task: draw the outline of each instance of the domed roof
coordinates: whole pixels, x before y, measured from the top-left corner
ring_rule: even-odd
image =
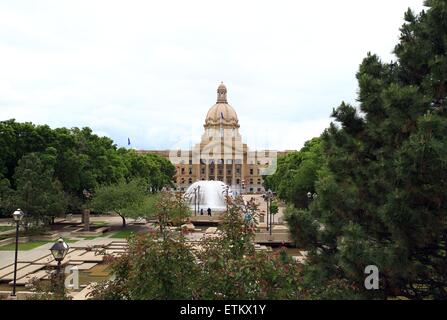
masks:
[[[231,105],[228,104],[227,99],[227,90],[225,85],[222,82],[217,89],[217,100],[216,104],[211,107],[208,112],[205,121],[205,127],[212,126],[218,126],[223,125],[235,127],[239,127],[237,114]]]

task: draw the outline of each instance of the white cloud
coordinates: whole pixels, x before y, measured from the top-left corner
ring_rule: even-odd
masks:
[[[361,61],[368,51],[376,52],[385,60],[393,59],[392,50],[397,41],[404,11],[409,6],[419,11],[423,0],[377,1],[342,0],[338,1],[219,1],[165,1],[159,2],[137,1],[12,1],[0,1],[0,120],[12,118],[55,126],[90,126],[94,131],[111,137],[119,146],[126,146],[128,136],[136,148],[168,148],[181,140],[185,148],[199,139],[207,110],[215,101],[215,90],[221,79],[227,84],[230,102],[238,113],[244,139],[255,147],[286,149],[298,148],[308,139],[319,134],[330,123],[329,113],[344,100],[355,103],[356,85],[355,74]]]

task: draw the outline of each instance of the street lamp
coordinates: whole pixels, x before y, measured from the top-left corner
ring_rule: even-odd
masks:
[[[12,295],[14,298],[16,295],[16,282],[17,270],[18,250],[18,246],[19,228],[19,224],[22,219],[23,219],[24,213],[21,209],[17,209],[12,215],[14,222],[16,222],[16,234],[15,253],[14,272],[13,286],[13,290]]]
[[[57,269],[58,276],[60,274],[61,264],[62,261],[68,252],[69,248],[68,244],[61,238],[56,242],[53,245],[50,249],[51,253],[56,261],[58,262]]]
[[[196,217],[197,213],[197,187],[193,189],[194,195],[194,214]]]
[[[317,194],[315,193],[312,194],[310,191],[308,193],[307,191],[308,205],[309,206],[312,200],[316,200],[317,196]]]
[[[270,219],[269,224],[270,222],[269,229],[270,237],[272,234],[272,221],[271,206],[271,201],[273,197],[273,193],[270,188],[266,193],[267,197],[267,214],[270,215]]]
[[[198,185],[197,188],[197,212],[200,212],[200,185]]]

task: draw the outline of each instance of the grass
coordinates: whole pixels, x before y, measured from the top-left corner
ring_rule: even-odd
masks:
[[[89,224],[92,226],[97,227],[102,227],[110,225],[105,221],[95,221]]]
[[[29,242],[23,243],[19,243],[18,246],[18,250],[21,251],[27,251],[41,246],[48,243],[52,243],[52,241],[31,241]],[[15,243],[11,243],[6,245],[0,246],[0,251],[15,251]],[[80,240],[72,239],[64,239],[65,242],[69,243],[73,243],[78,241]]]
[[[0,226],[0,232],[8,231],[13,229],[16,227],[12,226]]]
[[[123,230],[121,230],[115,233],[110,236],[112,238],[127,238],[131,236],[134,232],[134,231],[127,229]]]
[[[20,243],[18,245],[18,250],[22,251],[26,251],[31,250],[35,248],[39,247],[45,244],[49,243],[49,241],[30,241],[32,242]],[[0,247],[0,251],[14,251],[15,249],[15,243],[11,243]]]

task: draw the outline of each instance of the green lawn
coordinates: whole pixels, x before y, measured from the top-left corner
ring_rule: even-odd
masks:
[[[12,226],[0,226],[0,232],[2,232],[14,229],[16,227]]]
[[[19,243],[18,248],[18,250],[23,251],[25,251],[33,249],[43,245],[47,243],[49,243],[49,241],[30,241],[32,242],[23,243]],[[5,245],[0,247],[0,251],[14,251],[15,249],[15,243],[10,243],[12,244]]]
[[[134,231],[126,229],[125,230],[121,230],[115,233],[110,237],[112,238],[127,238],[131,236],[134,232]]]
[[[19,251],[27,251],[41,246],[48,243],[53,243],[56,241],[32,241],[24,243],[19,243],[18,247]],[[0,246],[0,251],[15,251],[15,243],[11,243],[11,244]],[[68,243],[73,243],[78,241],[80,240],[68,239],[63,239]]]
[[[91,222],[90,225],[96,227],[102,227],[110,225],[105,221],[93,221],[95,222]]]

